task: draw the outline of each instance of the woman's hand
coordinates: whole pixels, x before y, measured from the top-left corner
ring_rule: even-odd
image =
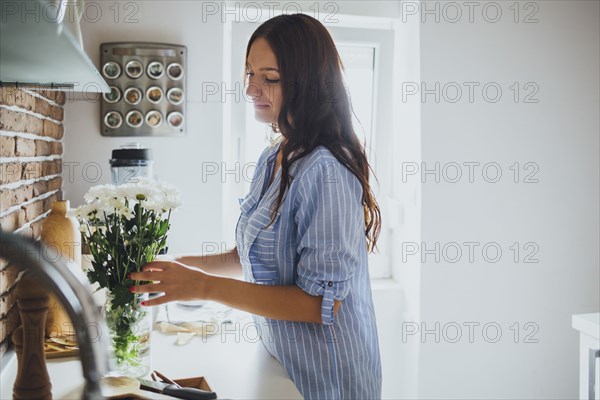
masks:
[[[162,296],[143,302],[142,305],[147,306],[152,306],[161,304],[172,301],[191,300],[206,299],[208,282],[212,277],[199,269],[188,266],[176,261],[162,260],[158,261],[153,261],[144,265],[141,272],[134,272],[129,275],[130,279],[138,281],[153,281],[153,283],[137,286],[133,286],[129,289],[134,293],[158,293],[165,292]]]

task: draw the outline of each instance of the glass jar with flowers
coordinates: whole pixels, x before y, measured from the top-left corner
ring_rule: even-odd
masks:
[[[148,296],[130,292],[129,287],[141,283],[129,279],[129,273],[140,271],[145,264],[153,260],[166,246],[172,211],[181,205],[180,196],[177,190],[172,186],[146,178],[139,178],[122,185],[100,185],[91,188],[84,197],[87,203],[75,209],[71,212],[80,220],[83,240],[91,255],[91,267],[87,272],[88,279],[100,289],[105,289],[106,298],[104,313],[110,331],[111,341],[118,369],[112,372],[116,374],[134,377],[144,377],[150,370],[150,341],[152,326],[152,316],[149,310],[141,306],[141,302]]]

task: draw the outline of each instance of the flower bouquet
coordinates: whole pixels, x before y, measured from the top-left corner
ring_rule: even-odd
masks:
[[[130,273],[140,271],[145,264],[151,261],[166,247],[167,235],[170,227],[169,223],[172,211],[181,205],[179,193],[174,187],[145,178],[141,178],[119,186],[109,185],[100,185],[91,188],[84,197],[87,203],[73,210],[73,214],[80,220],[83,239],[92,257],[92,266],[87,272],[88,280],[107,290],[104,312],[110,332],[112,344],[118,369],[115,373],[135,377],[142,377],[150,371],[150,335],[152,327],[152,317],[150,312],[142,307],[141,303],[148,295],[130,293],[129,287],[140,283],[127,278]]]

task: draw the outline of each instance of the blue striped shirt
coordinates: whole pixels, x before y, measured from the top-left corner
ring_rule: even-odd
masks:
[[[370,285],[362,199],[362,187],[358,179],[323,146],[318,147],[308,155],[297,161],[290,168],[290,175],[294,177],[272,224],[268,226],[281,179],[279,168],[272,184],[268,185],[279,146],[266,147],[259,158],[249,192],[240,202],[241,213],[236,228],[236,242],[246,281],[263,285],[296,285],[310,295],[322,297],[321,324],[275,320],[254,315],[254,321],[265,347],[283,366],[305,399],[376,399],[381,397],[381,366],[376,323]],[[333,308],[334,299],[343,301],[334,317]]]

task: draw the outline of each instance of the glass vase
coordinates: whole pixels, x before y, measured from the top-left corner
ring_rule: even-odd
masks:
[[[111,346],[115,356],[116,369],[112,370],[109,375],[124,376],[135,378],[143,378],[151,372],[151,348],[152,314],[151,309],[141,306],[141,302],[148,299],[148,294],[130,294],[134,301],[123,302],[119,300],[121,296],[116,295],[116,293],[107,293],[106,302],[104,309],[105,317],[109,330]],[[124,290],[130,291],[126,288],[120,288],[119,291]]]

